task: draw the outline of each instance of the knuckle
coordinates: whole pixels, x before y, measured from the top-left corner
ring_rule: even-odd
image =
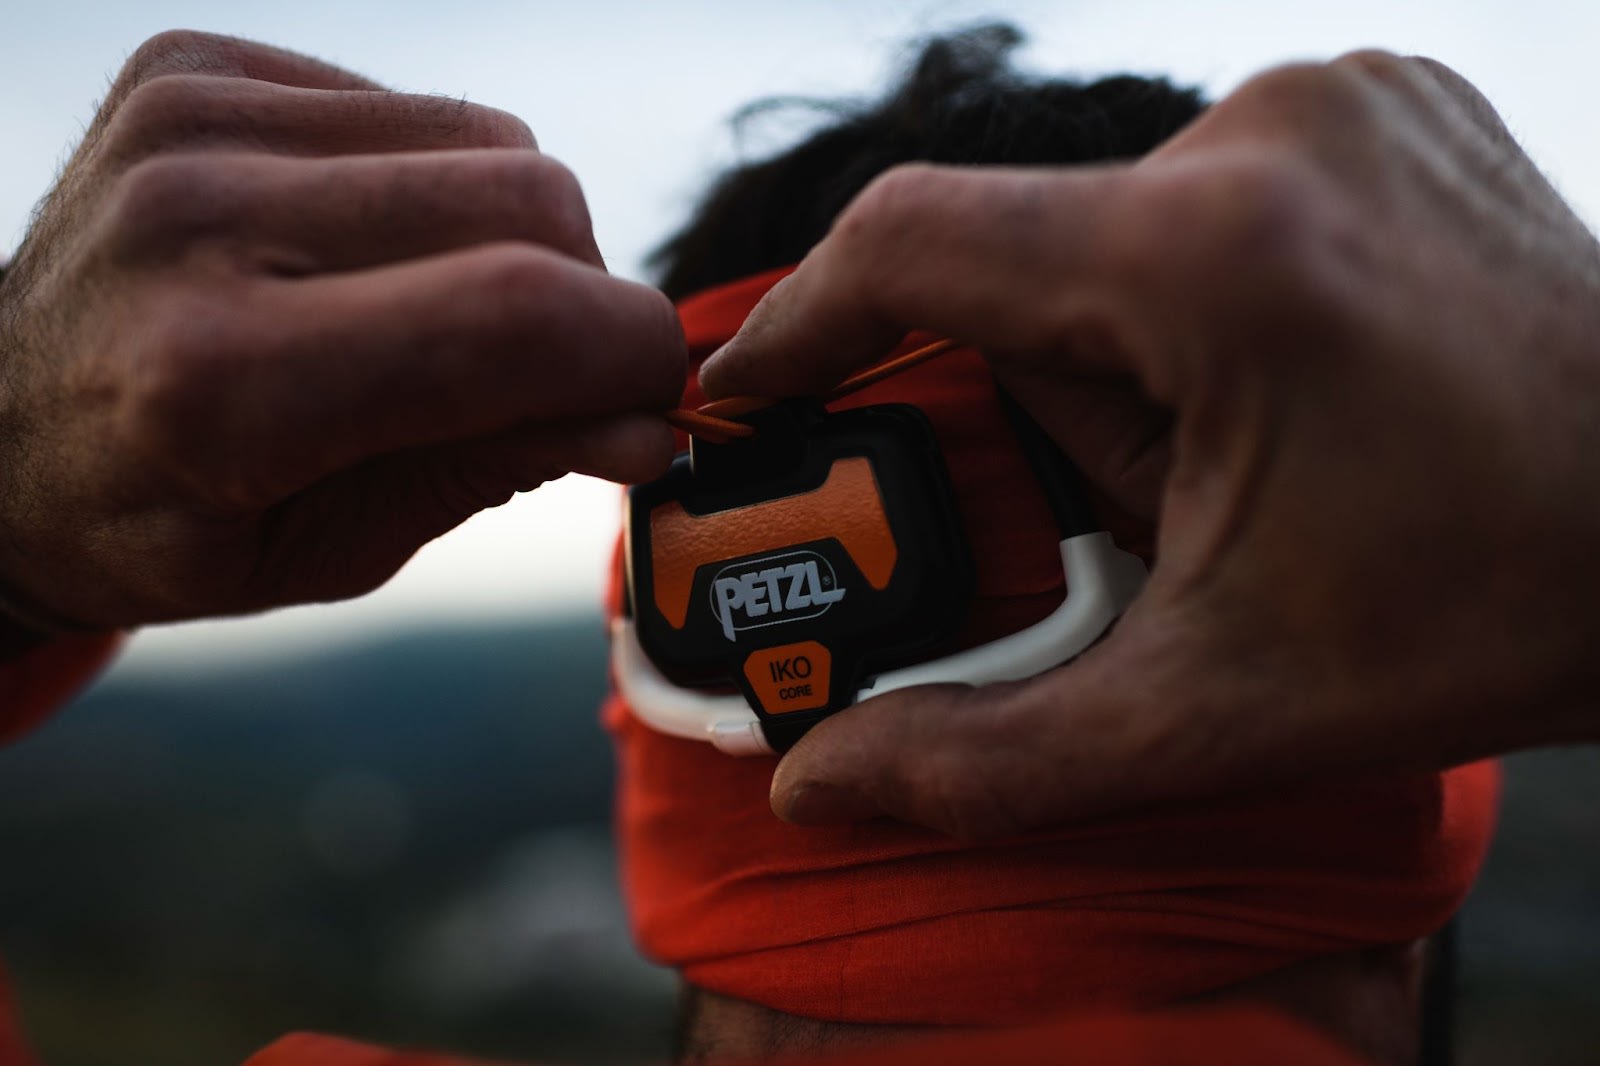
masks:
[[[1375,49],[1365,49],[1346,53],[1328,64],[1333,69],[1342,71],[1361,85],[1370,94],[1385,95],[1392,99],[1397,97],[1413,106],[1427,107],[1443,85],[1433,70],[1433,61]]]
[[[1328,271],[1329,254],[1344,247],[1346,235],[1337,223],[1328,186],[1303,162],[1285,158],[1270,158],[1241,163],[1224,176],[1213,224],[1220,261],[1229,263],[1264,290],[1303,295],[1321,293],[1333,275]]]
[[[943,741],[922,752],[904,772],[910,776],[903,788],[923,799],[923,820],[965,840],[994,839],[1018,834],[1029,828],[1014,799],[1020,766],[1027,764],[1030,753],[1017,751],[1018,737],[1031,737],[1034,730],[1017,698],[1027,690],[1015,684],[1001,683],[955,691],[944,697],[950,704],[941,711],[957,728],[943,735]]]
[[[473,305],[465,313],[496,340],[482,349],[485,358],[500,359],[506,351],[525,352],[532,338],[543,352],[538,360],[519,359],[520,373],[532,374],[556,360],[565,360],[563,391],[572,406],[569,415],[630,410],[665,410],[681,398],[686,372],[686,354],[676,313],[668,298],[649,286],[614,278],[538,246],[517,243],[493,246],[477,253],[478,264],[470,283]],[[571,353],[590,353],[583,358],[570,358]]]
[[[963,840],[995,839],[1017,834],[1022,829],[1000,798],[999,783],[986,778],[980,770],[977,774],[967,758],[945,755],[931,761],[921,773],[922,779],[917,786],[919,792],[927,798],[927,820]]]
[[[1303,169],[1282,159],[1268,157],[1235,162],[1222,173],[1210,216],[1223,246],[1239,262],[1263,257],[1275,264],[1279,259],[1296,255],[1313,227],[1318,199]]]
[[[840,215],[834,229],[842,239],[852,242],[893,242],[896,236],[915,226],[929,209],[938,207],[944,184],[942,171],[933,165],[913,163],[901,165],[884,172],[865,187]]]
[[[1468,105],[1470,111],[1480,116],[1486,113],[1499,117],[1489,100],[1462,74],[1450,66],[1429,56],[1413,55],[1404,59],[1420,77],[1430,79],[1432,84],[1460,102]]]
[[[1299,63],[1281,66],[1257,75],[1238,90],[1231,101],[1233,107],[1248,106],[1284,115],[1294,124],[1307,123],[1322,127],[1363,123],[1369,120],[1372,112],[1370,95],[1359,73],[1351,67],[1334,64]]]
[[[182,29],[160,32],[143,42],[131,55],[123,69],[122,80],[131,87],[168,74],[208,71],[220,73],[236,70],[239,65],[237,56],[244,43],[236,39],[206,32]]]
[[[581,185],[571,170],[553,159],[529,151],[494,151],[489,157],[478,176],[484,199],[512,218],[525,218],[540,242],[572,254],[587,255],[594,249],[592,221]]]
[[[107,137],[113,155],[129,156],[150,154],[170,144],[184,135],[197,133],[206,126],[217,102],[217,79],[195,74],[168,73],[142,82],[128,93],[112,122]]]
[[[536,248],[509,245],[489,250],[485,257],[480,292],[490,306],[518,317],[517,313],[530,307],[529,294],[547,291],[556,281],[557,268],[546,252]]]
[[[555,160],[536,155],[525,164],[533,168],[536,185],[536,194],[547,214],[552,243],[563,250],[583,251],[594,247],[592,223],[585,194],[577,177],[569,168]]]
[[[123,436],[145,469],[165,477],[197,499],[226,510],[250,509],[273,501],[277,488],[255,467],[256,452],[240,446],[251,431],[244,423],[262,414],[247,408],[242,412],[231,400],[249,380],[251,355],[234,312],[226,303],[201,299],[173,297],[151,318],[143,343],[134,349],[129,365]]]
[[[1350,51],[1334,59],[1328,66],[1335,71],[1344,71],[1392,85],[1409,85],[1414,72],[1413,64],[1404,57],[1382,49],[1367,48]]]
[[[1148,277],[1155,274],[1191,280],[1198,271],[1226,271],[1250,292],[1280,291],[1316,280],[1328,251],[1343,240],[1331,188],[1310,163],[1286,153],[1261,153],[1175,174],[1159,174],[1149,181],[1118,246],[1124,271]]]
[[[958,766],[945,749],[919,752],[916,759],[895,758],[878,783],[880,803],[887,811],[959,836],[970,836],[971,805],[968,796],[971,785],[971,768]]]
[[[511,113],[495,108],[482,105],[468,105],[474,122],[479,130],[485,143],[491,146],[537,150],[539,146],[535,135],[526,122]]]
[[[582,324],[571,322],[578,312],[572,301],[560,298],[567,288],[560,259],[542,248],[517,242],[485,246],[475,257],[476,263],[470,283],[470,306],[462,309],[486,338],[494,338],[496,343],[480,350],[485,357],[495,357],[495,350],[504,345],[514,345],[527,337],[540,337],[555,345],[568,341],[568,334],[575,334]]]
[[[908,259],[926,244],[917,234],[926,230],[929,218],[953,213],[956,190],[951,188],[949,170],[928,164],[913,163],[896,166],[876,178],[839,214],[826,242],[830,270],[855,279],[854,288],[885,303],[894,303],[903,290],[912,263]]]
[[[142,442],[148,451],[168,461],[185,461],[197,453],[189,444],[204,437],[203,430],[215,397],[214,393],[218,323],[214,309],[197,300],[169,299],[152,317],[130,367],[129,414],[134,424],[133,439]]]
[[[457,97],[438,95],[414,95],[394,93],[387,96],[387,102],[397,113],[397,120],[406,124],[416,123],[433,129],[456,145],[464,147],[492,147],[537,148],[537,141],[526,124],[508,113]]]
[[[1443,98],[1452,101],[1482,130],[1503,143],[1514,141],[1501,116],[1490,100],[1460,73],[1444,63],[1427,56],[1416,55],[1403,58],[1414,76],[1417,95],[1442,94]]]
[[[111,250],[117,259],[145,258],[188,246],[198,237],[216,227],[224,213],[226,197],[218,173],[223,166],[214,158],[190,154],[172,154],[150,158],[137,163],[118,178],[107,204],[112,229]]]

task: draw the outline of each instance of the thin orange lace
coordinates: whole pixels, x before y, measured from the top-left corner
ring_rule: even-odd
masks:
[[[667,422],[676,428],[711,443],[721,444],[754,435],[754,427],[732,419],[778,402],[773,398],[736,396],[710,402],[692,410],[681,408],[666,413]],[[824,395],[823,402],[829,403],[904,371],[958,347],[957,341],[945,339],[923,346],[903,355],[892,358],[849,377]]]

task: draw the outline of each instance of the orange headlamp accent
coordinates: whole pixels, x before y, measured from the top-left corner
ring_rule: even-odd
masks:
[[[839,459],[821,486],[811,492],[703,516],[691,515],[678,500],[656,507],[650,514],[651,538],[656,550],[653,589],[657,607],[673,628],[684,628],[695,574],[701,567],[722,559],[773,551],[780,547],[831,537],[837,539],[873,588],[883,590],[888,584],[899,553],[885,513],[881,492],[871,466],[864,457]]]

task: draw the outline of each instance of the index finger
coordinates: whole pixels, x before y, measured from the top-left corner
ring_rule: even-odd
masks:
[[[200,486],[226,508],[260,508],[328,477],[384,455],[499,434],[513,427],[666,411],[681,395],[685,357],[681,330],[670,303],[653,288],[609,276],[601,269],[539,246],[506,240],[355,272],[267,282],[231,293],[220,312],[190,304],[158,337],[138,421],[142,449],[154,449],[189,484]]]
[[[912,165],[894,169],[875,181],[842,213],[827,237],[755,308],[738,334],[705,363],[700,376],[707,395],[791,396],[823,391],[853,370],[880,360],[910,329],[926,330],[991,351],[1023,351],[1057,347],[1116,300],[1113,244],[1108,238],[1127,199],[1124,166],[1015,169]],[[1086,369],[1126,369],[1104,344],[1073,353]]]

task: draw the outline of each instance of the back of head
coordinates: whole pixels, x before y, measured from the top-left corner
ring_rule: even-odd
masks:
[[[988,25],[926,42],[901,83],[874,103],[780,99],[750,105],[735,121],[746,123],[793,110],[811,111],[833,120],[800,144],[771,159],[739,166],[717,179],[687,225],[652,256],[661,289],[674,301],[725,282],[797,262],[825,235],[838,213],[875,177],[894,166],[915,161],[961,165],[1057,165],[1133,159],[1146,154],[1202,112],[1201,94],[1160,79],[1120,76],[1087,81],[1035,78],[1014,70],[1009,59],[1023,37],[1007,25]]]

